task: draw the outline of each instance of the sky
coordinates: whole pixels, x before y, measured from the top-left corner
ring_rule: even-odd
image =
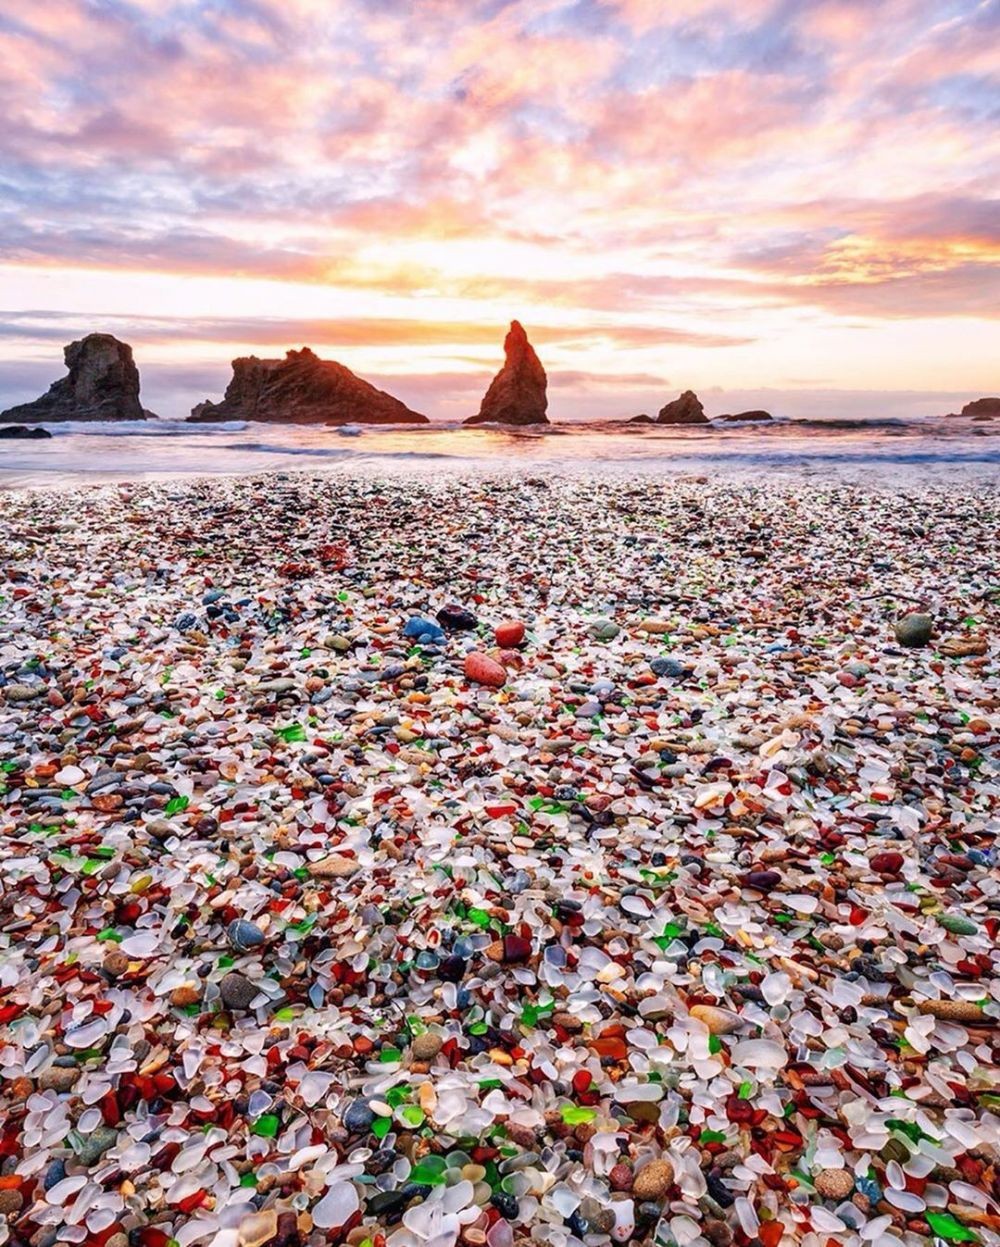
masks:
[[[697,389],[710,414],[762,405],[782,415],[937,413],[1000,386],[1000,0],[411,0],[0,0],[0,407],[34,397],[62,373],[62,345],[92,330],[112,332],[133,344],[147,407],[173,418],[226,388],[232,357],[309,345],[437,418],[472,414],[500,358],[508,321],[520,318],[549,373],[551,417],[625,416],[657,408],[683,388]]]

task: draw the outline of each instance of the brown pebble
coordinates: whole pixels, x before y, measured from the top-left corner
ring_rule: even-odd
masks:
[[[635,1198],[640,1201],[660,1201],[665,1197],[674,1180],[672,1164],[667,1160],[660,1158],[649,1163],[634,1177],[632,1190]]]
[[[844,1200],[850,1195],[854,1188],[854,1175],[846,1169],[825,1169],[818,1172],[814,1180],[815,1189],[824,1199],[839,1200]]]
[[[118,978],[127,972],[129,964],[129,958],[117,948],[112,948],[105,955],[103,963],[104,972],[114,978]]]
[[[414,1038],[410,1048],[412,1057],[418,1061],[431,1061],[437,1056],[443,1045],[443,1040],[441,1036],[433,1032],[428,1031]]]
[[[617,1163],[611,1170],[609,1176],[609,1181],[612,1189],[616,1191],[628,1191],[632,1189],[633,1183],[633,1173],[629,1166],[623,1163]]]
[[[197,1003],[201,1000],[202,990],[197,984],[187,983],[174,989],[170,995],[171,1004],[176,1007],[186,1007]]]
[[[79,1067],[52,1066],[41,1073],[38,1079],[38,1087],[42,1090],[54,1090],[61,1093],[69,1091],[75,1084],[80,1074]]]

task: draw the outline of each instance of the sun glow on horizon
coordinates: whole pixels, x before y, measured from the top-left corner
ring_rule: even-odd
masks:
[[[0,142],[6,194],[0,202],[0,396],[29,398],[71,337],[104,326],[130,341],[152,381],[187,402],[234,356],[308,344],[357,370],[419,385],[429,405],[450,403],[454,379],[492,371],[510,318],[524,322],[558,388],[557,403],[629,405],[629,394],[685,386],[986,392],[998,386],[995,344],[1000,293],[999,137],[994,121],[1000,19],[994,6],[959,0],[945,22],[913,0],[879,10],[841,0],[812,0],[791,12],[773,0],[728,10],[706,0],[663,6],[644,0],[552,0],[371,6],[231,1],[195,12],[175,2],[106,14],[77,0],[38,7],[16,0],[0,35],[0,90],[9,120]]]

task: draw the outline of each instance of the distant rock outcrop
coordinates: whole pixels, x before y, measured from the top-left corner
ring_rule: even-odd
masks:
[[[725,414],[718,417],[718,421],[730,423],[740,423],[772,421],[773,417],[770,413],[764,410],[752,410],[733,414]]]
[[[709,424],[702,404],[693,391],[688,390],[684,392],[675,400],[668,403],[658,412],[656,424],[682,425]]]
[[[656,423],[652,417],[645,413],[640,414],[630,418],[626,422],[629,424],[634,424],[651,425]]]
[[[967,417],[977,420],[988,420],[1000,417],[1000,397],[984,397],[965,404],[960,413],[950,413],[949,418]]]
[[[513,320],[504,343],[505,363],[493,380],[484,397],[478,414],[464,421],[465,426],[493,423],[517,426],[544,425],[549,423],[547,416],[546,374],[520,322]]]
[[[206,400],[192,408],[190,422],[214,422],[232,420],[303,424],[428,424],[427,417],[412,410],[399,400],[358,377],[342,364],[319,358],[308,346],[298,350],[289,350],[284,359],[263,359],[253,356],[234,359],[233,374],[222,401],[217,403]]]
[[[53,434],[41,427],[30,427],[23,425],[7,425],[0,427],[0,439],[15,440],[30,440],[51,439]]]
[[[93,333],[66,346],[63,351],[68,375],[52,384],[47,393],[32,402],[16,406],[0,413],[0,422],[33,423],[45,421],[90,421],[141,420],[153,416],[139,403],[140,379],[130,346],[109,334]]]

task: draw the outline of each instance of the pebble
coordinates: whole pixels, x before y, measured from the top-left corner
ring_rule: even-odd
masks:
[[[411,1056],[418,1061],[431,1061],[438,1055],[443,1045],[443,1040],[441,1036],[429,1031],[415,1037],[411,1045]]]
[[[466,656],[464,663],[464,673],[467,679],[473,682],[496,688],[502,687],[507,679],[507,672],[501,663],[478,651],[474,651]]]
[[[223,977],[219,985],[221,999],[226,1008],[237,1010],[247,1010],[259,993],[259,988],[243,975],[237,972],[230,972]]]
[[[650,1161],[635,1174],[632,1185],[632,1194],[636,1199],[658,1202],[664,1199],[674,1182],[674,1170],[670,1161],[662,1158]]]
[[[815,1175],[814,1182],[815,1190],[825,1199],[842,1201],[848,1197],[854,1189],[854,1175],[846,1169],[823,1169]]]
[[[264,933],[256,923],[242,919],[236,919],[227,927],[226,936],[233,948],[240,952],[247,952],[264,944],[266,938]]]
[[[496,644],[502,649],[512,649],[522,644],[526,634],[526,628],[522,622],[513,620],[502,622],[495,627],[494,633]]]
[[[712,1035],[728,1035],[740,1030],[745,1024],[742,1018],[737,1014],[731,1011],[708,1005],[697,1004],[691,1006],[689,1012],[691,1016],[706,1026]]]
[[[307,868],[310,875],[315,878],[325,879],[334,878],[347,878],[355,874],[360,868],[360,863],[355,859],[335,854],[320,860],[309,863]]]
[[[934,621],[930,615],[922,613],[912,613],[905,616],[894,624],[894,633],[898,643],[907,647],[922,647],[929,644],[934,630]]]

